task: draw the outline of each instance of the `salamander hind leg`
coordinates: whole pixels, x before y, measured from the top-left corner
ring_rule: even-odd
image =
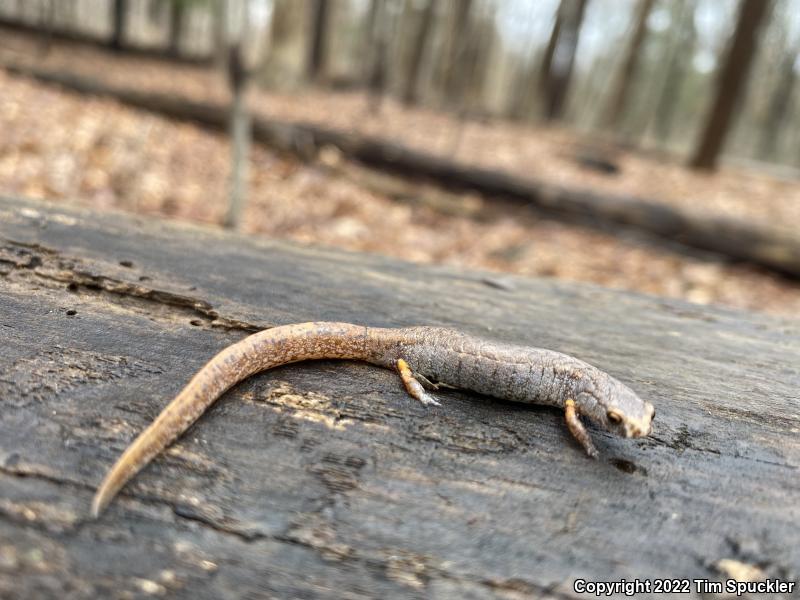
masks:
[[[573,436],[581,445],[584,449],[589,457],[593,458],[597,458],[599,454],[593,443],[589,434],[580,420],[576,408],[575,402],[571,399],[567,399],[565,403],[565,416],[567,425],[570,432]]]
[[[403,383],[408,393],[414,398],[423,404],[427,405],[442,406],[433,396],[426,392],[422,384],[418,381],[407,362],[401,358],[396,361],[396,367]]]

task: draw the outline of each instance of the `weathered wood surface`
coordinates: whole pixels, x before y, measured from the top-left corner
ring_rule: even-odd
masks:
[[[656,577],[718,578],[715,566],[721,558],[757,565],[770,577],[796,578],[800,569],[800,443],[800,323],[584,286],[413,265],[381,257],[315,249],[115,215],[104,216],[14,199],[0,201],[0,598],[133,597],[170,593],[187,598],[281,597],[288,598],[470,598],[575,597],[571,581]],[[569,437],[560,414],[552,409],[505,403],[468,393],[444,392],[442,408],[426,408],[408,398],[394,373],[363,364],[331,361],[287,366],[255,377],[228,393],[173,449],[134,480],[96,523],[87,518],[92,491],[120,452],[211,355],[256,327],[317,319],[342,320],[378,325],[444,324],[493,338],[566,351],[611,372],[657,406],[654,436],[643,440],[621,440],[593,431],[602,459],[589,461]]]
[[[424,178],[448,187],[473,190],[491,196],[497,196],[521,202],[553,216],[575,220],[587,225],[630,227],[671,241],[765,267],[795,278],[800,277],[800,236],[789,228],[769,228],[734,219],[698,214],[659,202],[638,197],[595,192],[587,189],[576,189],[544,183],[533,178],[522,178],[509,173],[462,164],[448,158],[416,150],[378,138],[353,134],[309,123],[291,123],[254,116],[253,135],[257,141],[304,158],[312,158],[322,147],[335,147],[347,157],[369,166],[416,179]],[[84,93],[109,96],[131,105],[179,119],[190,120],[219,129],[227,127],[230,110],[226,107],[163,94],[113,86],[74,74],[48,71],[15,65],[4,65],[8,71]]]

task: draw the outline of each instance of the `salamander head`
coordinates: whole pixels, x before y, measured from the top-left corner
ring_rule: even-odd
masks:
[[[602,372],[602,377],[593,377],[590,384],[577,394],[576,402],[579,412],[604,429],[619,436],[629,438],[646,437],[652,430],[652,424],[655,414],[655,409],[652,404],[639,398],[632,390],[614,378]]]

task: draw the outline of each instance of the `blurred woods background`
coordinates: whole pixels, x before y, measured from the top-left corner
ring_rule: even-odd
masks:
[[[450,0],[189,0],[5,0],[0,3],[4,24],[26,24],[44,31],[84,35],[118,48],[146,48],[198,59],[226,54],[232,13],[243,22],[243,35],[259,84],[288,89],[309,81],[336,89],[369,89],[377,103],[382,95],[452,111],[467,117],[501,117],[521,121],[560,120],[579,131],[608,131],[638,145],[670,149],[690,156],[695,167],[713,167],[721,149],[728,155],[800,166],[800,128],[787,126],[799,100],[792,92],[800,63],[800,4],[795,0],[621,0]],[[739,109],[737,118],[717,123],[711,118],[729,110],[728,105]],[[720,129],[706,135],[722,139],[715,144],[696,135],[702,127]],[[727,53],[734,31],[740,47]],[[729,127],[732,131],[727,144],[722,143]],[[715,111],[707,109],[716,94]],[[753,79],[745,83],[752,63]]]
[[[800,71],[800,0],[106,0],[0,0],[0,57],[3,61],[0,152],[0,192],[56,198],[210,222],[298,240],[394,254],[408,259],[578,280],[789,315],[800,310],[800,242],[795,225],[800,214],[800,94],[795,83]]]

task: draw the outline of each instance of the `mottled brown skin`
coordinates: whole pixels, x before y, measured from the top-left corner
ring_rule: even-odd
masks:
[[[508,400],[564,407],[568,429],[591,457],[598,454],[578,416],[585,416],[602,428],[624,437],[640,437],[650,434],[654,408],[617,380],[592,366],[570,356],[549,350],[491,342],[445,328],[421,327],[386,329],[331,322],[313,322],[276,327],[252,335],[224,349],[202,368],[156,419],[125,451],[106,476],[93,499],[92,513],[96,518],[121,488],[156,456],[191,426],[224,391],[255,373],[284,364],[313,359],[345,359],[360,360],[398,371],[409,394],[426,404],[440,404],[423,389],[423,384],[436,387],[431,381]]]

